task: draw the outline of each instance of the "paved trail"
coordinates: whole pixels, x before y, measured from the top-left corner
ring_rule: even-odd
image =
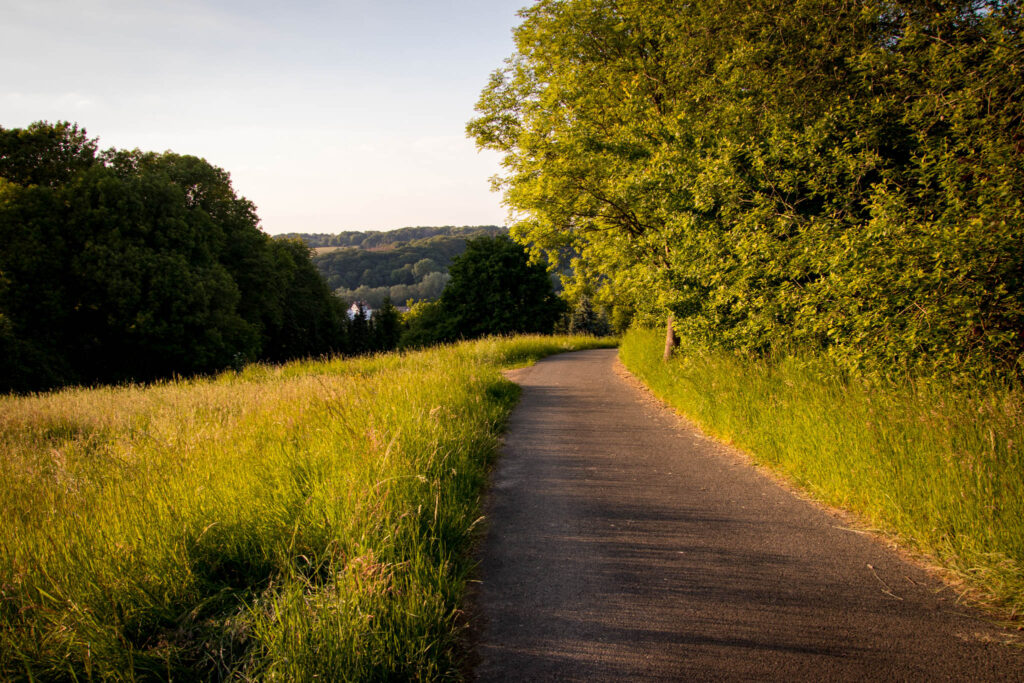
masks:
[[[503,457],[496,469],[488,516],[490,527],[483,549],[479,596],[477,680],[923,680],[1024,680],[1024,658],[1020,652],[994,641],[1000,632],[956,603],[954,594],[875,539],[848,528],[841,520],[783,489],[723,449],[698,435],[649,400],[615,371],[615,349],[556,355],[518,373],[523,399],[512,416]]]

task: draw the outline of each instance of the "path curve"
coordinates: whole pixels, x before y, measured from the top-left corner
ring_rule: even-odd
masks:
[[[1024,655],[999,641],[1000,631],[957,603],[955,594],[875,538],[849,528],[839,518],[794,495],[727,450],[695,432],[617,373],[615,349],[555,355],[515,374],[524,391],[511,418],[502,457],[494,472],[476,603],[477,679],[481,681],[726,680],[921,680],[1024,681]]]

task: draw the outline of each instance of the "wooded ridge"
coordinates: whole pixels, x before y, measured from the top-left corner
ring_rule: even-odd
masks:
[[[507,235],[507,229],[496,226],[461,226],[400,228],[388,231],[354,231],[335,234],[289,234],[282,238],[298,238],[313,249],[312,261],[334,292],[345,301],[362,301],[374,308],[380,307],[387,298],[399,305],[414,301],[434,300],[439,297],[448,281],[447,271],[453,259],[465,251],[467,240],[473,237]]]

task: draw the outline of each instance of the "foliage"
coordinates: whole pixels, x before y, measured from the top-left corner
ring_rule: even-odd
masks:
[[[995,604],[1020,618],[1024,604],[1024,449],[1024,396],[1019,386],[967,390],[939,382],[867,383],[863,380],[844,380],[840,369],[823,356],[776,355],[766,359],[751,359],[719,351],[690,348],[667,364],[661,361],[663,332],[635,329],[624,336],[619,352],[625,366],[651,387],[654,393],[697,422],[706,432],[744,448],[758,462],[781,472],[822,501],[854,511],[870,526],[897,535],[908,546],[927,553]]]
[[[407,227],[384,231],[345,231],[335,234],[309,233],[289,233],[283,237],[290,238],[299,238],[311,248],[336,247],[352,247],[364,250],[387,250],[415,242],[426,241],[437,237],[463,240],[485,234],[493,236],[506,233],[506,229],[498,226],[440,226],[436,227]]]
[[[390,298],[385,298],[381,306],[375,310],[373,318],[373,349],[380,351],[384,351],[397,348],[402,329],[401,315],[391,302]]]
[[[597,336],[608,336],[612,330],[608,317],[604,311],[595,307],[591,296],[585,293],[580,295],[572,303],[570,310],[567,315],[566,327],[569,334],[585,334]]]
[[[299,243],[272,240],[260,231],[254,205],[234,194],[228,173],[196,157],[117,150],[96,153],[96,143],[74,125],[37,123],[24,130],[0,128],[0,279],[0,341],[6,352],[0,360],[0,390],[32,390],[63,384],[138,380],[214,371],[254,358],[281,360],[342,350],[342,310],[310,262],[308,249]]]
[[[545,268],[538,264],[531,264],[525,251],[506,236],[490,237],[483,236],[467,241],[465,253],[453,260],[449,273],[451,277],[442,294],[436,309],[418,318],[421,323],[431,319],[430,315],[439,312],[432,328],[423,329],[425,336],[435,341],[474,338],[490,334],[550,333],[563,308],[562,302],[554,294],[551,281]],[[412,343],[407,339],[405,345]]]
[[[0,680],[433,680],[456,676],[459,668],[459,603],[472,567],[470,549],[480,515],[480,497],[502,426],[517,393],[498,369],[555,352],[599,345],[587,338],[487,339],[413,354],[248,367],[213,378],[140,386],[70,389],[29,397],[0,396],[0,510]]]
[[[415,349],[429,346],[436,343],[440,340],[439,330],[441,330],[445,322],[444,310],[440,301],[422,301],[413,304],[403,318],[404,328],[399,341],[399,349]]]
[[[353,304],[354,310],[349,314],[348,335],[348,348],[355,353],[365,353],[371,350],[373,336],[371,325],[370,314],[361,301]]]
[[[0,129],[0,177],[20,185],[38,185],[53,187],[69,181],[79,172],[88,169],[96,163],[97,144],[95,139],[88,138],[85,130],[67,122],[52,123],[36,122],[23,129]]]
[[[967,375],[1021,372],[1024,342],[1024,169],[1024,34],[1019,2],[868,3],[678,2],[670,0],[542,0],[522,11],[515,53],[484,90],[468,130],[480,146],[503,152],[506,172],[498,181],[507,205],[522,217],[511,233],[552,258],[575,259],[576,286],[593,286],[604,304],[633,309],[641,321],[673,313],[684,336],[705,345],[761,353],[784,346],[820,349],[846,368]]]
[[[492,226],[458,228],[410,228],[369,233],[359,232],[344,232],[337,235],[302,235],[303,240],[317,251],[312,259],[333,290],[345,300],[364,300],[377,308],[388,295],[394,302],[438,298],[445,283],[445,272],[452,259],[465,251],[465,240],[475,236],[505,234],[505,229]]]
[[[282,301],[280,323],[275,325],[268,324],[265,328],[266,340],[262,355],[265,360],[278,361],[320,355],[330,351],[353,351],[345,341],[345,314],[342,301],[333,295],[311,261],[309,248],[299,241],[275,239],[269,242],[271,252],[279,264],[277,271],[283,276]]]
[[[385,299],[400,302],[413,302],[433,300],[438,299],[450,278],[447,272],[434,271],[426,274],[418,281],[411,284],[396,284],[371,287],[364,284],[354,289],[340,288],[336,289],[335,293],[339,298],[349,301],[362,301],[371,307],[376,309],[382,306]],[[322,266],[323,260],[315,259]]]

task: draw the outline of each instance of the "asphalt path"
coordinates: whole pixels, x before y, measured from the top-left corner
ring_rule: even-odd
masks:
[[[515,373],[513,379],[523,387],[522,399],[511,417],[502,456],[494,472],[474,615],[478,680],[554,681],[689,680],[921,680],[1024,681],[1024,658],[1020,649],[1004,644],[1006,634],[958,602],[956,593],[883,541],[773,481],[734,452],[706,438],[651,399],[618,369],[615,349],[556,355]]]

